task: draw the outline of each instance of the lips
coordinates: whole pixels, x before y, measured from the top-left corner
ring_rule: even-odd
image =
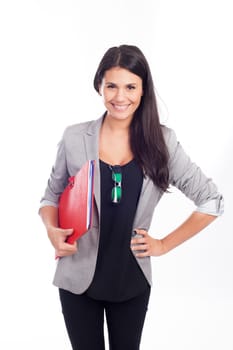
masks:
[[[115,104],[112,103],[112,107],[113,106],[115,110],[120,111],[126,111],[129,106],[129,104],[125,105],[121,105]]]

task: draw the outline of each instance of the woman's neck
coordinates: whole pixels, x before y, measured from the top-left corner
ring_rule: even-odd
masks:
[[[131,121],[130,119],[120,120],[106,115],[106,116],[103,123],[103,127],[110,132],[115,133],[128,133]]]
[[[127,123],[123,120],[115,120],[111,117],[106,116],[103,123],[102,127],[100,131],[99,140],[99,158],[109,164],[124,164],[130,161],[133,157],[130,145],[129,128],[129,123]]]

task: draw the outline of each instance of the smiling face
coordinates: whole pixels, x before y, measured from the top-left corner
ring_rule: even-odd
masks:
[[[143,93],[142,83],[142,79],[128,70],[120,67],[115,67],[106,71],[101,84],[99,88],[99,93],[102,95],[104,104],[110,117],[120,120],[127,120],[131,121],[135,112],[140,104]]]

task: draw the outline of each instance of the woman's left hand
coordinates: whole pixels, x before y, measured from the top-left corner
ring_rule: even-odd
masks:
[[[131,250],[136,251],[135,255],[140,258],[150,256],[160,256],[166,253],[165,252],[165,251],[162,240],[152,238],[148,233],[146,230],[140,229],[135,229],[134,231],[138,234],[142,236],[143,237],[138,238],[136,237],[131,239]]]

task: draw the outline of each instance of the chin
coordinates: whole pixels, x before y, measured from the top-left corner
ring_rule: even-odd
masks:
[[[108,112],[109,116],[115,119],[122,120],[124,120],[131,119],[133,115],[133,113],[129,113],[129,111],[125,112],[121,112],[113,110],[108,110]]]
[[[132,119],[132,115],[131,114],[129,115],[130,114],[124,115],[126,114],[122,115],[124,114],[120,115],[115,113],[114,114],[110,114],[111,117],[117,120],[127,120]]]

